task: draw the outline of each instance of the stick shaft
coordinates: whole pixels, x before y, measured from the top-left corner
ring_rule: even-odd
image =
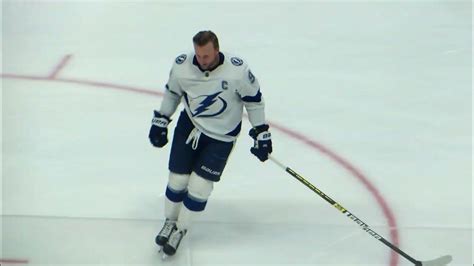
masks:
[[[299,181],[318,195],[350,219],[359,225],[361,229],[365,231],[378,240],[393,250],[408,260],[416,265],[421,265],[420,262],[401,250],[383,237],[370,228],[369,225],[364,222],[337,202],[327,195],[304,178],[292,169],[286,166],[280,162],[270,155],[269,158],[275,163]]]

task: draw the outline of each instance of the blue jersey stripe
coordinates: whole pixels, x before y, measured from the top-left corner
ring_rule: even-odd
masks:
[[[245,102],[261,102],[262,95],[259,89],[257,93],[255,96],[248,96],[242,97],[242,100]]]

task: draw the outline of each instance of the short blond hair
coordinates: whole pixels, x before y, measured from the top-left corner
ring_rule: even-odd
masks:
[[[217,37],[215,33],[209,30],[205,31],[201,31],[196,34],[193,38],[193,42],[194,44],[199,46],[203,46],[210,42],[212,42],[215,49],[218,50],[219,48],[219,42]]]

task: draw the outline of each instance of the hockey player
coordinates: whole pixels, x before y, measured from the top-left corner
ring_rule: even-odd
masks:
[[[243,110],[245,106],[252,128],[248,134],[254,139],[254,146],[249,150],[262,162],[268,159],[268,154],[272,152],[271,134],[265,121],[264,102],[258,81],[244,61],[238,57],[220,51],[217,36],[211,31],[200,31],[193,37],[194,53],[179,55],[173,64],[162,103],[159,112],[155,110],[149,135],[152,145],[160,148],[167,144],[167,127],[180,102],[184,103],[184,110],[180,113],[173,137],[168,167],[170,172],[165,195],[165,222],[155,241],[166,255],[173,255],[190,227],[194,217],[203,211],[213,188],[214,182],[218,182],[241,129]]]

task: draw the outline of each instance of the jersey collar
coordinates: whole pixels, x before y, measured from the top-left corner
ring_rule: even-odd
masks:
[[[225,57],[223,53],[221,52],[219,52],[219,63],[217,65],[212,68],[207,70],[203,70],[198,63],[198,62],[195,55],[194,54],[193,60],[193,64],[199,68],[202,72],[208,71],[212,71],[216,69],[218,67],[224,63]]]

